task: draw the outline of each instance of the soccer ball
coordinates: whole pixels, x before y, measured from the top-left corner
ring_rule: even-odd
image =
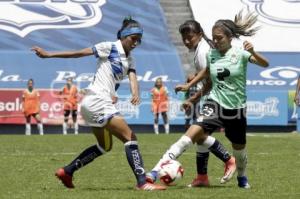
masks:
[[[178,161],[174,160],[168,160],[161,163],[159,172],[158,173],[159,178],[162,183],[166,185],[175,185],[179,179],[180,180],[183,176],[184,170],[182,166]]]

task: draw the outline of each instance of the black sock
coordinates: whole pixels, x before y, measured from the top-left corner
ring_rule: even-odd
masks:
[[[209,156],[209,152],[197,152],[196,155],[197,172],[198,175],[206,175],[207,173],[207,168]]]
[[[138,186],[145,184],[145,172],[143,164],[143,161],[139,151],[138,146],[136,141],[130,141],[126,143],[125,144],[125,150],[127,158],[129,164],[132,169],[135,176],[136,177]]]
[[[100,150],[99,147],[100,146],[94,145],[86,149],[77,157],[68,165],[64,167],[65,171],[70,175],[73,175],[74,172],[79,169],[93,161],[94,159],[103,154]]]
[[[209,149],[213,154],[224,162],[227,162],[231,157],[229,153],[221,143],[216,139],[214,143]]]

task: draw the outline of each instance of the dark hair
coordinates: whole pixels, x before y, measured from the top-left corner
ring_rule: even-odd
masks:
[[[243,11],[241,10],[235,17],[234,21],[226,19],[227,20],[219,20],[214,24],[213,29],[217,27],[221,28],[228,37],[233,37],[238,38],[242,35],[243,36],[251,36],[255,34],[260,27],[253,27],[253,26],[257,21],[257,14],[256,16],[253,12],[251,13],[247,13],[244,17],[242,13]]]
[[[34,81],[31,77],[27,82],[27,84],[31,81],[33,84],[34,82]]]
[[[197,21],[193,20],[187,20],[182,24],[180,25],[179,30],[180,34],[194,33],[199,34],[197,33],[202,33],[202,35],[204,39],[209,45],[212,48],[214,48],[214,44],[213,44],[212,40],[209,39],[204,32],[202,27],[201,26]]]
[[[117,39],[121,39],[121,32],[126,28],[137,27],[141,28],[141,25],[135,20],[133,20],[131,16],[126,17],[124,20],[123,20],[121,29],[118,31],[117,35]]]

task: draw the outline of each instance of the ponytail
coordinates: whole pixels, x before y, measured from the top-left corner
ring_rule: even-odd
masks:
[[[253,36],[258,31],[260,27],[253,27],[253,26],[257,21],[257,14],[256,16],[253,12],[251,13],[247,13],[244,17],[242,13],[243,11],[241,10],[235,17],[234,21],[226,19],[227,20],[218,20],[213,27],[214,28],[218,27],[221,28],[228,37],[233,37],[238,38],[241,36]]]

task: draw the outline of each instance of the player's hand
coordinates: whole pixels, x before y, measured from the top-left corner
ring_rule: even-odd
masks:
[[[178,84],[180,85],[176,85],[175,89],[175,93],[179,92],[180,91],[187,91],[189,88],[187,84]]]
[[[112,103],[115,104],[117,103],[118,99],[118,97],[117,96],[113,96],[112,99]]]
[[[247,42],[249,41],[244,41],[243,43],[244,49],[252,54],[254,52],[254,48],[252,44],[253,43]]]
[[[49,57],[49,53],[43,49],[37,46],[33,46],[31,49],[31,51],[35,51],[35,54],[41,58],[48,58]]]
[[[191,109],[193,105],[189,100],[187,100],[183,102],[181,106],[181,108],[185,110],[185,112],[190,112]]]
[[[132,96],[131,100],[131,104],[134,105],[139,105],[140,103],[140,97],[136,95],[135,95],[133,96]]]

